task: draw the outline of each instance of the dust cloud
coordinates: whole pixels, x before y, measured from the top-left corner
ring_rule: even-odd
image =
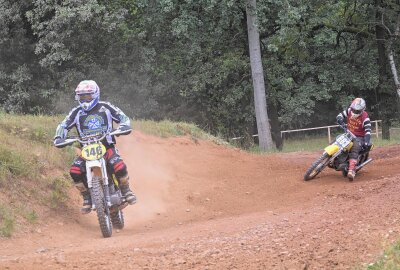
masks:
[[[167,201],[169,189],[169,184],[173,178],[171,171],[167,163],[166,154],[162,148],[153,148],[151,144],[143,144],[139,142],[144,139],[138,135],[132,140],[131,136],[119,137],[120,145],[124,148],[118,148],[122,157],[127,165],[130,178],[130,185],[132,190],[136,193],[138,202],[136,205],[127,207],[124,211],[126,223],[129,224],[134,223],[136,224],[145,222],[152,219],[156,216],[163,214],[167,208]]]

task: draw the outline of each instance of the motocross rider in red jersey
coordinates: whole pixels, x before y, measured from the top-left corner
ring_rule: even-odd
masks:
[[[338,114],[336,118],[337,122],[340,126],[345,127],[353,133],[357,138],[356,140],[353,140],[353,145],[350,151],[349,156],[349,160],[348,177],[351,181],[355,178],[356,172],[355,168],[357,163],[358,156],[360,152],[363,148],[366,149],[370,147],[371,133],[371,122],[369,118],[368,114],[365,110],[366,106],[365,100],[361,98],[355,98],[351,104],[349,108]]]
[[[120,131],[126,131],[125,135],[131,132],[130,119],[118,108],[107,102],[99,101],[100,95],[100,90],[96,82],[92,80],[85,80],[80,82],[75,91],[75,99],[79,102],[79,106],[72,109],[64,120],[58,125],[54,139],[55,146],[61,141],[66,138],[68,131],[75,127],[80,137],[107,132],[111,132],[114,122],[118,123]],[[114,146],[116,142],[114,136],[107,136],[102,142],[107,150],[105,157],[108,169],[118,180],[122,195],[130,205],[136,203],[136,197],[129,187],[129,179],[127,167]],[[86,162],[82,157],[78,156],[74,161],[70,170],[70,174],[74,182],[75,186],[80,192],[83,197],[83,206],[80,211],[85,214],[90,212],[92,204],[90,195],[87,184],[86,173]]]

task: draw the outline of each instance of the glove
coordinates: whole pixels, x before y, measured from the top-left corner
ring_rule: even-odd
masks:
[[[371,143],[369,140],[365,140],[363,145],[362,146],[362,150],[365,151],[369,151],[371,147],[372,144]]]
[[[339,118],[337,121],[337,122],[343,129],[347,129],[347,125],[344,123],[343,118]]]
[[[371,136],[370,134],[366,134],[364,138],[364,143],[363,147],[365,150],[369,150],[371,145],[370,139],[371,141]]]

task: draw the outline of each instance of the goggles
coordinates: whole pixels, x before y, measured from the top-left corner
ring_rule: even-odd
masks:
[[[351,111],[353,114],[357,114],[357,115],[362,113],[362,110],[359,110],[351,109]]]
[[[88,102],[92,101],[95,98],[93,94],[79,94],[81,95],[76,95],[76,100],[80,102]]]

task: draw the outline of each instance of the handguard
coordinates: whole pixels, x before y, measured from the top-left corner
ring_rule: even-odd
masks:
[[[115,134],[112,134],[118,137],[122,135],[128,135],[132,132],[132,128],[131,127],[127,127],[124,126],[120,127],[113,132],[111,132]]]
[[[77,140],[75,139],[69,139],[71,138],[63,139],[59,138],[54,141],[54,146],[56,146],[58,148],[62,148],[72,144]]]

